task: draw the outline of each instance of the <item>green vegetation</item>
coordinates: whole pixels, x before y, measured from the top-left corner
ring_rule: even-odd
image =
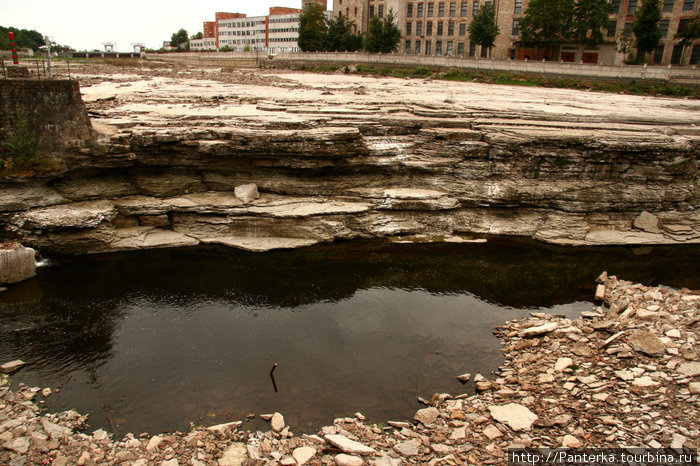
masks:
[[[692,44],[695,40],[700,38],[700,16],[696,16],[691,19],[685,27],[677,32],[674,37],[675,40],[679,40],[679,44],[683,46],[683,49],[681,63],[687,63],[687,61],[683,59]],[[689,53],[687,59],[690,59]]]
[[[9,37],[9,32],[13,32],[15,35],[15,42],[18,50],[21,49],[30,48],[37,52],[39,51],[39,47],[45,45],[45,41],[42,34],[35,30],[18,29],[13,27],[8,28],[0,26],[0,50],[9,50],[11,49]]]
[[[491,48],[494,44],[496,37],[499,33],[499,28],[496,22],[494,4],[486,4],[474,18],[469,27],[469,37],[471,42],[479,45],[483,48]]]
[[[519,73],[497,72],[487,72],[452,69],[448,70],[432,69],[422,66],[414,68],[392,68],[358,64],[354,72],[365,75],[388,76],[402,78],[430,79],[469,82],[491,83],[496,84],[538,87],[563,88],[601,92],[677,97],[690,97],[700,99],[700,86],[669,83],[659,81],[641,80],[601,80],[578,78],[549,77]],[[315,72],[331,72],[339,70],[340,66],[325,65],[321,66],[301,65],[298,69]],[[353,73],[353,68],[345,66],[345,73]]]
[[[394,14],[391,10],[383,21],[376,16],[371,19],[369,30],[364,38],[360,34],[353,32],[356,28],[354,22],[349,20],[346,16],[340,13],[333,19],[326,18],[322,7],[314,3],[308,3],[300,16],[299,34],[298,43],[301,50],[306,52],[325,51],[331,51],[350,52],[359,50],[364,46],[367,51],[389,53],[396,50],[402,34],[394,22]]]
[[[642,6],[637,12],[632,26],[632,30],[636,38],[637,56],[637,63],[643,62],[645,55],[653,51],[659,44],[662,34],[659,23],[662,17],[662,12],[659,0],[642,0]]]
[[[607,0],[531,0],[520,21],[520,31],[523,44],[527,46],[539,46],[551,58],[554,45],[562,43],[574,43],[591,47],[598,45],[604,41],[603,29],[611,26],[609,16],[613,10],[612,4]]]
[[[171,47],[177,48],[179,50],[187,50],[189,47],[189,37],[187,32],[185,29],[181,29],[172,35],[170,43]]]
[[[31,169],[38,165],[42,158],[41,143],[35,133],[31,130],[26,110],[22,109],[17,109],[14,113],[12,120],[13,122],[13,127],[6,139],[0,142],[0,170],[19,171],[27,169]]]
[[[393,9],[382,20],[376,15],[372,18],[366,35],[364,41],[364,47],[368,52],[375,53],[390,53],[395,51],[398,47],[401,36],[401,32],[395,23]]]
[[[326,19],[324,15],[324,10],[320,5],[313,3],[308,3],[300,15],[298,45],[302,51],[307,52],[324,51],[327,40],[327,35],[328,27]]]

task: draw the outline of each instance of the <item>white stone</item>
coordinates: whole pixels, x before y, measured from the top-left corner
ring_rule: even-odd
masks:
[[[439,415],[439,410],[434,407],[429,407],[427,408],[421,409],[417,411],[414,417],[415,420],[425,425],[429,425],[435,422]]]
[[[634,227],[641,230],[651,233],[660,233],[661,231],[658,226],[658,218],[654,215],[644,210],[634,221]]]
[[[241,466],[244,461],[248,459],[246,444],[238,442],[234,442],[225,450],[223,455],[218,461],[218,466]]]
[[[649,376],[644,376],[637,378],[632,381],[632,385],[644,388],[657,386],[660,384],[659,383],[655,381]]]
[[[665,332],[665,335],[669,337],[670,338],[677,338],[675,339],[681,338],[681,334],[679,330],[677,329],[672,329]]]
[[[33,249],[20,246],[12,249],[0,249],[0,285],[16,283],[30,278],[35,276],[35,252]]]
[[[571,435],[565,435],[562,440],[562,445],[560,445],[564,448],[580,448],[583,446],[582,442],[575,437]]]
[[[227,423],[211,426],[207,428],[207,431],[223,434],[229,429],[234,430],[238,428],[242,423],[242,421],[235,421],[233,422]]]
[[[632,372],[627,370],[615,370],[614,372],[615,376],[623,380],[628,381],[633,380],[634,376]]]
[[[276,411],[271,419],[271,427],[274,432],[280,432],[284,429],[285,425],[285,421],[283,415]]]
[[[526,329],[520,332],[520,336],[525,337],[541,335],[547,333],[551,332],[557,328],[557,322],[551,322],[538,326],[534,326]]]
[[[0,365],[0,373],[10,374],[18,370],[27,364],[23,361],[18,359],[18,360],[11,361],[4,364]]]
[[[335,458],[335,464],[338,466],[363,466],[364,462],[360,457],[343,454],[338,454]]]
[[[342,435],[332,434],[324,437],[327,441],[338,448],[345,453],[365,455],[376,453],[374,449],[363,444],[352,440]]]
[[[179,466],[179,463],[177,459],[175,458],[172,459],[167,461],[162,462],[160,466]]]
[[[673,434],[672,437],[671,448],[678,449],[683,448],[683,447],[687,440],[687,437],[684,436],[679,434]]]
[[[534,421],[539,418],[526,407],[515,403],[510,403],[510,404],[499,406],[490,406],[489,409],[491,416],[497,421],[507,425],[515,431],[530,430]]]
[[[562,357],[564,358],[559,358],[556,362],[554,368],[556,372],[561,372],[563,371],[574,364],[573,360],[572,359],[567,357]]]
[[[689,383],[689,390],[691,394],[700,394],[700,382],[693,382]]]
[[[51,438],[55,440],[59,440],[72,434],[72,430],[70,429],[51,422],[46,419],[42,419],[42,425],[44,430]]]
[[[495,438],[502,437],[503,435],[501,431],[497,428],[494,426],[490,424],[483,430],[483,434],[491,440],[494,440]]]
[[[147,444],[146,449],[148,451],[152,453],[157,452],[161,443],[162,443],[163,439],[162,437],[156,435],[151,438]]]
[[[404,442],[398,443],[393,447],[394,451],[395,451],[405,457],[416,456],[419,454],[419,446],[413,441],[409,440]]]
[[[469,373],[464,373],[466,374],[458,375],[457,378],[460,382],[465,383],[469,381],[471,377],[471,374]]]
[[[676,368],[677,372],[689,377],[695,377],[700,376],[700,362],[694,361],[692,362],[686,362],[681,364]]]
[[[294,450],[292,454],[293,457],[299,465],[303,465],[307,463],[316,455],[316,449],[309,447],[299,447]]]
[[[107,432],[102,429],[99,429],[93,432],[93,439],[98,442],[107,439],[109,436]]]
[[[257,185],[252,183],[248,184],[237,186],[234,191],[236,197],[245,203],[248,203],[260,197],[257,186]]]
[[[54,392],[50,389],[52,388],[43,388],[45,389],[41,390],[41,393],[43,397],[47,397],[51,395]]]
[[[7,442],[2,446],[6,449],[22,454],[26,453],[29,449],[30,445],[30,440],[25,437],[20,437]]]

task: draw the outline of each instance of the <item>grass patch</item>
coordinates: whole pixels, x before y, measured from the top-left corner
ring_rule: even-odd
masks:
[[[700,99],[700,86],[670,83],[659,81],[625,80],[598,80],[592,79],[534,75],[521,73],[491,72],[452,69],[446,70],[433,69],[423,66],[419,66],[412,68],[400,68],[378,67],[366,64],[359,64],[355,67],[346,65],[340,66],[328,66],[300,65],[298,69],[314,72],[333,72],[341,69],[346,73],[377,76],[388,76],[400,78],[430,79],[465,82],[474,82],[531,87],[544,87],[639,95],[662,96],[683,98],[687,97]]]

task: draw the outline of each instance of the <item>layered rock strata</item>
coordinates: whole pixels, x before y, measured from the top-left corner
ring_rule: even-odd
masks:
[[[563,90],[510,88],[469,83],[444,83],[340,76],[183,71],[177,74],[140,73],[116,76],[106,83],[82,74],[86,105],[101,136],[93,146],[67,156],[68,171],[50,178],[7,181],[0,183],[0,224],[3,234],[50,253],[70,254],[215,243],[256,250],[301,246],[340,239],[383,237],[411,241],[464,241],[479,235],[510,235],[530,237],[550,243],[577,245],[637,244],[681,244],[700,241],[697,155],[700,144],[700,102],[598,94]],[[256,184],[259,198],[236,198],[236,186]]]

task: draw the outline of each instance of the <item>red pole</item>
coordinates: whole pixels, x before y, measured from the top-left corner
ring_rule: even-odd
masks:
[[[10,43],[12,50],[13,63],[18,66],[19,62],[17,52],[16,50],[15,37],[13,32],[9,32],[9,37]]]

